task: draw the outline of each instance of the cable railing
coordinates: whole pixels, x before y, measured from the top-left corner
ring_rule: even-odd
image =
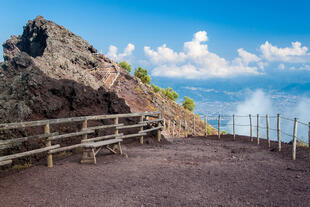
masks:
[[[270,146],[270,139],[278,141],[278,151],[281,151],[281,144],[283,140],[292,144],[292,159],[295,160],[296,158],[296,147],[298,143],[301,146],[308,146],[309,150],[309,158],[310,156],[310,149],[309,145],[310,141],[310,121],[308,124],[298,120],[297,118],[291,118],[283,116],[279,114],[275,115],[251,114],[247,115],[233,114],[219,114],[215,115],[213,114],[208,116],[204,115],[199,116],[204,118],[206,126],[210,124],[217,129],[219,139],[224,129],[225,131],[232,128],[232,133],[235,140],[236,134],[250,136],[251,140],[252,141],[256,134],[257,144],[259,144],[259,140],[266,136],[268,143],[269,148]]]

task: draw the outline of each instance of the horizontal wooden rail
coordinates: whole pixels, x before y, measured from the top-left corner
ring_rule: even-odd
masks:
[[[106,145],[114,144],[120,142],[124,141],[123,140],[118,138],[119,139],[113,139],[102,141],[96,142],[92,142],[83,144],[83,147],[91,147],[95,148],[100,147]]]
[[[106,125],[91,127],[89,127],[83,130],[97,130],[102,129],[113,128],[125,125],[122,123],[120,124]]]
[[[77,148],[82,147],[83,144],[76,144],[74,145],[63,147],[58,148],[50,150],[47,152],[50,154],[61,152],[71,150]]]
[[[20,138],[16,138],[5,140],[0,140],[0,150],[3,149],[10,148],[20,144],[23,142],[27,141],[31,139],[40,139],[47,138],[51,136],[55,136],[59,134],[58,132],[53,132],[55,133],[45,134],[36,135],[25,137]]]
[[[162,130],[163,128],[163,126],[159,126],[161,127],[157,127],[149,129],[148,129],[141,131],[138,132],[140,133],[145,133],[158,130]]]
[[[140,123],[142,124],[129,125],[116,127],[116,129],[122,129],[135,128],[145,126],[148,124],[144,123]]]
[[[138,117],[141,116],[150,116],[162,113],[159,111],[155,111],[157,112],[148,112],[138,113],[118,114],[105,115],[87,116],[77,117],[67,118],[53,119],[24,122],[10,123],[0,124],[0,130],[4,130],[20,128],[31,127],[39,126],[43,126],[47,124],[58,124],[74,122],[78,122],[86,120],[95,120],[112,119],[117,117],[120,118]]]
[[[163,119],[154,119],[152,120],[148,120],[141,122],[138,123],[150,123],[159,122],[163,122]]]
[[[0,161],[10,160],[22,157],[31,155],[40,153],[51,150],[57,148],[58,148],[61,146],[58,144],[56,145],[51,146],[38,149],[24,152],[10,155],[5,156],[1,157],[0,156]]]
[[[138,134],[133,134],[120,136],[120,138],[124,139],[125,138],[130,138],[135,137],[144,136],[147,134],[145,133],[136,133]]]
[[[1,161],[0,164],[0,166],[8,165],[12,163],[12,160],[4,160],[6,161]]]
[[[55,136],[52,136],[47,139],[50,140],[50,141],[59,139],[71,137],[83,135],[88,134],[94,133],[94,130],[83,130],[83,131],[71,133],[63,134]]]
[[[123,136],[123,133],[119,133],[121,134],[115,134],[103,136],[92,138],[80,141],[83,143],[98,141],[106,139],[115,138],[117,138]]]

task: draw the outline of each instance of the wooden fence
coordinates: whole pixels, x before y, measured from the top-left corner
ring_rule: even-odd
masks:
[[[163,121],[161,112],[158,111],[154,112],[133,113],[125,114],[99,115],[56,119],[34,121],[13,123],[0,124],[0,130],[24,129],[31,127],[44,127],[44,133],[25,137],[0,140],[0,150],[11,148],[20,145],[25,142],[32,140],[44,140],[45,146],[41,148],[28,151],[15,153],[0,157],[0,166],[11,164],[13,159],[19,158],[45,152],[47,152],[47,167],[53,167],[53,154],[56,153],[71,150],[77,148],[83,147],[86,143],[109,139],[122,139],[138,137],[141,144],[143,144],[143,139],[150,131],[157,131],[157,140],[161,141],[161,131],[163,128]],[[58,132],[51,132],[51,126],[70,123],[82,123],[82,127],[79,131],[70,133],[61,134]],[[60,144],[52,144],[53,141],[60,140],[66,138],[78,137],[76,136],[81,136],[81,143],[68,146],[60,146]],[[114,129],[114,133],[109,135],[88,138],[88,135],[94,134],[96,130],[102,130],[105,129]],[[114,120],[113,124],[105,125],[101,125],[88,127],[88,122],[94,120],[110,120]],[[140,117],[139,122],[132,125],[126,125],[123,123],[119,123],[119,118],[130,118],[133,117]],[[129,128],[138,128],[138,132],[133,134],[125,134],[118,132]],[[143,128],[148,127],[147,130]]]

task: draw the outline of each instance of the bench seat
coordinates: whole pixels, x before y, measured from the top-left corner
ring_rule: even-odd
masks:
[[[83,143],[82,145],[84,149],[83,152],[81,163],[84,164],[96,164],[96,156],[99,151],[104,147],[114,154],[122,154],[121,141],[122,143],[123,139],[115,138],[116,139],[111,139],[97,142],[93,142]]]

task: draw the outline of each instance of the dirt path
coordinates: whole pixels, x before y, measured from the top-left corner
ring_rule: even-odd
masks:
[[[97,165],[82,165],[78,163],[80,155],[71,156],[55,162],[55,167],[50,169],[41,165],[37,166],[15,173],[0,173],[0,207],[15,206],[162,206],[309,206],[310,200],[310,162],[303,158],[293,162],[288,155],[284,145],[284,152],[280,153],[268,149],[264,146],[258,146],[238,137],[238,141],[233,142],[228,135],[219,141],[215,137],[207,138],[171,139],[171,144],[147,144],[143,145],[133,144],[124,147],[124,152],[128,153],[128,158],[114,155],[105,155],[105,151],[98,155]]]

